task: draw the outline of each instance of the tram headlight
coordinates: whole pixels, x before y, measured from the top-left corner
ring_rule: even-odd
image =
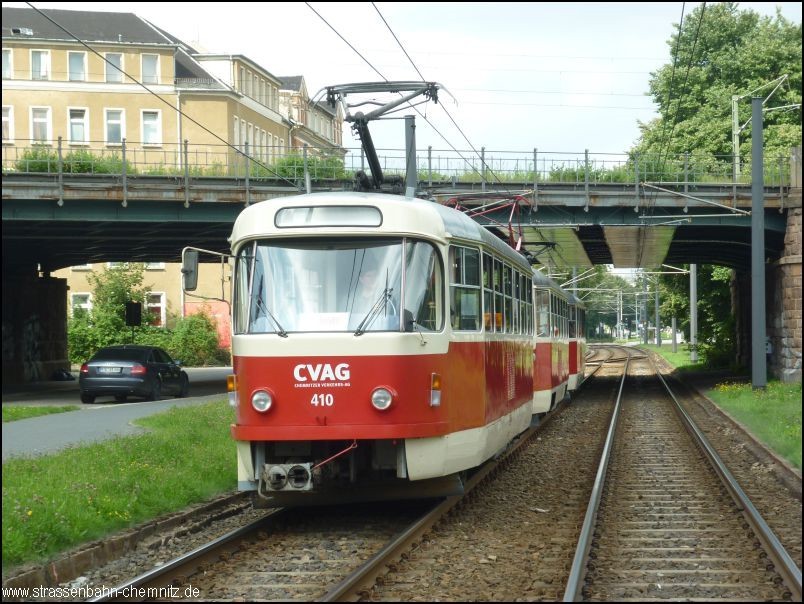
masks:
[[[381,387],[374,390],[371,395],[371,402],[373,407],[381,411],[387,410],[391,405],[393,401],[393,395],[391,391],[386,388]]]
[[[260,413],[265,413],[272,407],[273,401],[271,394],[264,390],[258,390],[252,395],[251,402],[253,408]]]

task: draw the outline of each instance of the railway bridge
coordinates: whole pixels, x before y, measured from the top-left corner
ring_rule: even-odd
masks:
[[[66,281],[52,277],[50,272],[69,266],[106,261],[179,262],[182,248],[188,245],[225,253],[233,220],[246,205],[302,192],[301,187],[285,180],[229,177],[137,176],[4,171],[2,187],[3,243],[3,380],[19,381],[25,363],[39,363],[38,375],[49,375],[53,369],[66,366]],[[535,266],[544,265],[553,271],[603,264],[634,268],[691,263],[724,265],[737,271],[732,291],[738,314],[738,337],[744,342],[750,337],[751,185],[737,182],[649,181],[638,176],[631,182],[595,182],[587,174],[568,182],[511,181],[419,181],[419,193],[437,202],[455,206],[524,253]],[[801,149],[793,151],[788,178],[764,184],[764,210],[768,329],[773,353],[769,367],[783,379],[801,380]],[[352,180],[311,181],[311,191],[353,190]]]

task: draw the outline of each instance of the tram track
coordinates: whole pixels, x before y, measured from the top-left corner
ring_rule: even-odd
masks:
[[[628,390],[622,390],[609,432],[564,597],[564,601],[589,600],[644,601],[653,599],[778,600],[801,599],[801,576],[798,568],[761,518],[711,446],[681,408],[655,368],[644,358],[633,358],[637,367]]]
[[[160,584],[199,588],[199,599],[364,600],[373,601],[426,600],[559,600],[565,592],[577,543],[618,386],[616,381],[628,356],[642,355],[627,347],[609,347],[591,352],[583,393],[517,441],[519,452],[473,476],[465,497],[452,498],[391,526],[381,522],[399,516],[397,507],[376,503],[380,515],[360,512],[357,520],[319,508],[294,511],[272,527],[257,528],[237,546],[207,556],[207,561],[193,563],[193,570],[167,573]],[[728,500],[724,488],[703,487],[696,490],[701,501],[680,504],[688,508],[683,514],[707,514],[686,535],[700,542],[693,546],[681,541],[655,546],[653,558],[642,556],[627,566],[598,555],[588,570],[585,596],[591,599],[629,599],[630,589],[638,600],[672,597],[673,590],[686,589],[686,597],[728,598],[795,599],[762,549],[749,537],[719,557],[712,554],[703,536],[724,522],[738,523],[719,532],[731,536],[752,532],[733,505],[725,511],[707,511],[708,499]],[[630,522],[660,522],[673,511],[656,507],[651,520],[635,520],[629,511]],[[648,378],[641,376],[640,401],[653,400]],[[617,571],[617,580],[605,583],[600,563]],[[708,577],[727,576],[735,580],[730,584],[701,583]],[[691,568],[681,554],[699,553],[698,568]],[[652,471],[661,484],[666,479],[653,459]],[[664,542],[669,528],[658,525]],[[677,583],[672,577],[685,577],[688,584]],[[750,577],[762,577],[759,582],[746,581]],[[664,448],[671,450],[678,447],[672,442]]]

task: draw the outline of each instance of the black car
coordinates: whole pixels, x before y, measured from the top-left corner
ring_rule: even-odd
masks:
[[[169,354],[162,349],[154,346],[130,345],[103,347],[86,363],[81,366],[79,380],[81,401],[86,404],[92,404],[97,396],[114,396],[117,401],[125,401],[128,396],[144,397],[148,400],[159,400],[163,394],[172,394],[177,397],[186,397],[189,392],[189,379],[187,373],[181,369],[179,362],[172,360]]]

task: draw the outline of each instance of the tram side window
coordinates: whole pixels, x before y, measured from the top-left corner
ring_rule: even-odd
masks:
[[[504,311],[505,332],[509,333],[514,333],[513,314],[513,298],[512,267],[503,264],[502,267],[503,277]]]
[[[236,287],[234,289],[235,294],[234,305],[234,333],[245,333],[248,329],[249,297],[249,282],[251,275],[254,256],[254,244],[250,244],[245,246],[238,252],[235,270]]]
[[[550,291],[549,295],[550,299],[551,331],[550,335],[552,338],[556,338],[560,335],[561,325],[561,320],[559,308],[559,302],[556,295]]]
[[[494,331],[492,319],[494,315],[493,282],[493,264],[492,257],[487,254],[483,254],[482,278],[483,286],[483,306],[484,310],[483,314],[485,331]]]
[[[503,272],[503,263],[499,260],[494,258],[493,262],[494,300],[495,300],[494,307],[494,330],[497,332],[502,332],[504,323]]]
[[[550,334],[550,296],[549,292],[537,288],[535,297],[536,309],[535,307],[536,333],[537,337],[548,337]]]
[[[451,305],[451,325],[454,330],[471,331],[480,331],[480,316],[481,312],[480,299],[480,252],[473,249],[455,246],[450,248],[450,283]]]
[[[569,305],[569,338],[576,338],[577,329],[576,327],[577,319],[576,321],[577,311],[577,307],[574,305]]]
[[[520,290],[519,288],[520,298],[520,322],[521,332],[525,334],[531,334],[532,332],[531,320],[530,319],[532,315],[531,300],[531,288],[526,276],[522,274],[519,274]]]
[[[415,242],[411,241],[407,243],[405,268],[406,272],[405,301],[404,308],[411,313],[415,324],[414,329],[421,329],[427,331],[440,331],[443,326],[443,274],[436,250],[431,244],[419,241]]]

